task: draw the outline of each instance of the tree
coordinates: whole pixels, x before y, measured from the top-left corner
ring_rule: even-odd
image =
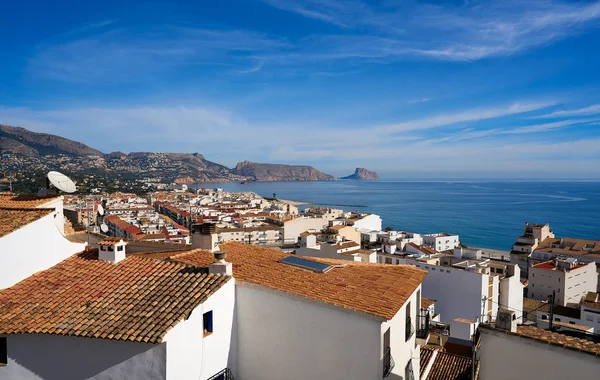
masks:
[[[386,226],[388,227],[385,227],[384,231],[387,232],[393,231],[394,229],[390,226]]]
[[[273,196],[271,197],[276,198],[276,193],[273,193]]]

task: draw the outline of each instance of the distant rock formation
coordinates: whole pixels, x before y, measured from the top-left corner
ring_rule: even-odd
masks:
[[[380,179],[379,175],[375,172],[374,171],[370,171],[364,168],[356,168],[354,174],[348,176],[342,177],[340,178],[343,179],[364,180],[376,180]]]
[[[176,178],[174,182],[177,184],[191,184],[196,183],[196,180],[189,176],[185,176],[187,177],[180,177]]]
[[[277,164],[255,163],[248,161],[242,161],[237,164],[232,173],[240,176],[249,177],[257,181],[312,181],[335,180],[336,178],[328,174],[323,173],[310,166],[301,166]]]

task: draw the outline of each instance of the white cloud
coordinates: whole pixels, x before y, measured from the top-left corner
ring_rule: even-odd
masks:
[[[591,115],[600,114],[600,104],[595,104],[586,107],[572,110],[565,110],[550,112],[552,113],[536,116],[531,117],[533,118],[555,118],[577,116],[586,116]]]
[[[418,56],[444,60],[476,60],[492,56],[508,55],[550,43],[582,31],[600,17],[600,2],[533,1],[495,0],[458,5],[437,3],[422,4],[403,1],[389,1],[376,5],[356,0],[335,1],[329,0],[263,0],[275,7],[321,21],[355,30],[356,34],[344,36],[345,44],[332,51],[334,53],[352,48],[358,58],[363,54],[368,57],[378,56],[383,58]]]

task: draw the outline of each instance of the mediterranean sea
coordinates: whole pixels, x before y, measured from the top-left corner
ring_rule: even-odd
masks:
[[[328,206],[378,214],[383,219],[383,227],[390,226],[397,230],[421,233],[446,232],[459,234],[462,242],[468,246],[505,250],[510,250],[515,238],[522,233],[524,222],[549,223],[556,236],[600,240],[600,182],[518,182],[404,181],[387,180],[369,181],[340,180],[334,181],[283,182],[215,183],[196,184],[192,187],[220,187],[227,191],[251,191],[263,196],[272,196],[274,192],[277,198],[306,202],[312,205]]]

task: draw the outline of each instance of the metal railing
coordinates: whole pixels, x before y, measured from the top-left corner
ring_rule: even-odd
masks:
[[[234,376],[229,368],[226,368],[209,378],[208,380],[235,380]]]
[[[429,309],[421,309],[420,313],[417,316],[417,328],[416,335],[418,339],[427,339],[430,329],[429,330],[430,320],[430,314]]]
[[[405,340],[406,341],[408,341],[412,336],[414,332],[414,329],[413,329],[411,317],[410,316],[406,318]]]
[[[384,349],[383,368],[383,378],[384,378],[388,377],[395,366],[395,363],[391,354],[391,349],[392,348],[388,347]]]

